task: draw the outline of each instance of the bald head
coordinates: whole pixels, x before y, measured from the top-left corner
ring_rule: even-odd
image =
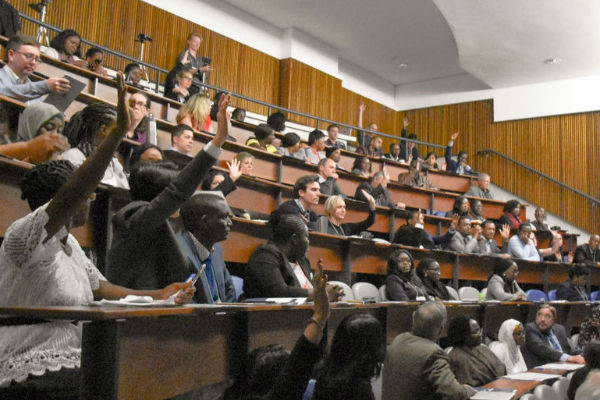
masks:
[[[412,331],[414,335],[429,339],[435,341],[438,339],[442,329],[446,322],[447,314],[445,307],[440,301],[428,301],[419,306],[412,316],[413,322]]]
[[[216,243],[226,239],[232,226],[231,215],[231,210],[221,191],[202,191],[190,198],[181,208],[180,213],[183,224],[186,230],[196,237],[208,250]]]
[[[597,250],[599,246],[600,242],[600,235],[595,234],[590,236],[589,245],[591,250]]]

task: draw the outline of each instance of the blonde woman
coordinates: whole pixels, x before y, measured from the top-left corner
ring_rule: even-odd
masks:
[[[355,223],[342,223],[345,218],[346,212],[346,207],[344,199],[342,196],[336,195],[330,196],[325,203],[325,210],[328,218],[326,232],[333,235],[346,236],[356,235],[363,231],[367,230],[375,221],[375,210],[376,206],[374,198],[363,189],[363,195],[366,197],[369,204],[369,215],[365,220]]]
[[[182,105],[176,118],[177,124],[185,124],[198,131],[211,131],[212,120],[210,118],[210,109],[211,105],[210,100],[207,96],[200,94],[194,94]]]

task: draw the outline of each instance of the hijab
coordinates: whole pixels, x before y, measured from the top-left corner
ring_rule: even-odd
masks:
[[[513,334],[515,329],[518,325],[522,325],[522,323],[514,319],[508,319],[501,324],[498,335],[498,341],[503,344],[507,352],[508,358],[501,358],[506,364],[507,373],[522,372],[527,370],[522,354],[519,347],[515,342]]]
[[[20,141],[27,141],[36,137],[40,128],[47,122],[55,117],[60,117],[64,122],[64,115],[54,106],[47,103],[39,102],[30,105],[24,110],[19,119],[18,126],[18,137]]]

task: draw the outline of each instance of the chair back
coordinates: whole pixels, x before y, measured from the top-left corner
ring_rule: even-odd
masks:
[[[570,384],[570,379],[565,377],[566,378],[561,378],[554,382],[552,386],[553,390],[555,391],[557,395],[560,400],[567,400],[567,394],[568,388]]]
[[[560,399],[557,394],[550,385],[543,384],[538,386],[534,389],[534,394],[538,399],[549,400],[560,400]]]
[[[480,292],[476,289],[472,287],[463,287],[459,288],[458,293],[460,300],[465,301],[478,301],[479,299],[479,294]]]
[[[546,295],[543,291],[536,289],[531,289],[526,291],[527,299],[529,301],[535,302],[536,301],[548,301],[548,299]]]
[[[363,298],[370,297],[374,298],[378,302],[382,300],[380,296],[379,291],[373,284],[366,282],[356,282],[352,287],[352,291],[354,294],[355,300],[362,300]]]
[[[599,291],[593,291],[590,296],[591,301],[597,301],[598,299]]]
[[[446,286],[447,289],[451,298],[451,300],[460,300],[460,298],[457,291],[452,287],[450,286]]]
[[[555,289],[548,291],[548,299],[549,301],[553,301],[557,300],[556,295],[557,290]]]
[[[379,292],[381,300],[382,301],[388,301],[386,294],[386,285],[384,284],[379,288]]]
[[[337,285],[342,288],[344,292],[344,296],[342,297],[342,301],[345,300],[355,300],[354,294],[352,288],[351,290],[350,286],[343,282],[339,281],[329,281],[330,285],[331,284]]]

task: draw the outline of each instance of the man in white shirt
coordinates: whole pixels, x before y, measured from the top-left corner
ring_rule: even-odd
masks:
[[[535,239],[532,239],[532,229],[531,224],[524,222],[519,226],[517,234],[512,236],[509,241],[507,250],[511,257],[523,259],[531,261],[540,261],[540,256],[548,256],[555,253],[560,245],[560,241],[554,239],[552,248],[537,249]]]

